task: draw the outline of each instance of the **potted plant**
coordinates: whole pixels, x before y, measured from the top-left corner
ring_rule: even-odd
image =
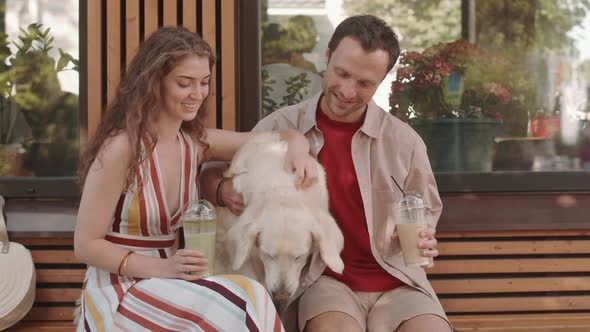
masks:
[[[410,123],[423,138],[428,148],[434,171],[490,171],[492,164],[494,140],[506,115],[520,102],[521,94],[513,93],[517,85],[527,85],[517,80],[511,81],[517,74],[506,59],[491,54],[466,40],[460,40],[434,45],[420,53],[411,51],[402,53],[396,78],[392,83],[390,98],[391,112],[401,119]],[[523,107],[525,120],[524,136],[526,134],[526,108]],[[510,113],[510,120],[515,116]]]
[[[308,16],[296,15],[281,23],[275,22],[269,22],[267,14],[263,14],[261,25],[262,41],[262,71],[262,109],[261,118],[281,107],[298,103],[307,96],[321,88],[321,78],[314,63],[305,59],[304,54],[312,51],[317,41],[318,33],[314,19]],[[262,13],[267,13],[264,8],[268,8],[268,1],[262,1],[263,8]]]
[[[32,23],[25,30],[21,27],[18,42],[14,42],[15,52],[1,53],[7,61],[2,61],[4,67],[0,69],[0,81],[2,97],[2,115],[9,120],[3,131],[6,140],[14,140],[14,125],[18,116],[22,117],[30,130],[30,136],[21,142],[24,149],[23,166],[36,175],[63,175],[64,169],[71,169],[71,175],[75,175],[75,166],[78,156],[78,97],[70,93],[62,91],[56,74],[63,70],[78,70],[78,62],[69,54],[60,49],[57,63],[49,53],[53,46],[53,39],[49,28],[43,29],[42,24]]]
[[[22,158],[24,151],[21,144],[15,140],[15,129],[18,113],[12,104],[10,99],[13,86],[13,82],[10,71],[10,67],[7,61],[11,54],[8,44],[7,35],[4,33],[0,33],[0,177],[14,176],[19,175],[22,162]]]

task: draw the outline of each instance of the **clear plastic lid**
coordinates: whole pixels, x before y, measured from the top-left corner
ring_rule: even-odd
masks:
[[[401,199],[399,208],[404,209],[421,209],[426,207],[423,197],[419,194],[407,194]]]
[[[182,220],[195,220],[212,219],[216,219],[216,212],[215,208],[212,203],[204,199],[201,199],[195,203],[191,204],[183,214],[182,216]]]

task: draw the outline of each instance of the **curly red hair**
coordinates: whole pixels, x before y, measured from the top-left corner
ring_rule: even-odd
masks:
[[[160,112],[161,86],[164,77],[169,73],[184,59],[189,56],[195,55],[208,58],[210,70],[215,62],[215,56],[208,43],[201,38],[198,34],[190,31],[183,27],[163,27],[156,31],[143,42],[117,86],[116,93],[112,101],[108,106],[94,136],[90,140],[81,156],[78,171],[83,186],[92,163],[99,157],[99,153],[105,141],[123,132],[128,134],[132,150],[132,156],[125,187],[127,188],[133,183],[137,172],[153,151],[157,142],[157,135],[155,126]],[[206,151],[209,147],[205,141],[206,132],[204,128],[203,119],[207,112],[208,96],[203,102],[194,120],[182,123],[181,128],[194,139]],[[141,147],[145,143],[145,150]]]

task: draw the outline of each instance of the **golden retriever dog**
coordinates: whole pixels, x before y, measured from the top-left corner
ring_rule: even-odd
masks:
[[[342,273],[344,266],[340,253],[343,247],[343,236],[333,217],[329,214],[328,196],[324,170],[318,162],[318,181],[303,191],[296,189],[294,175],[284,169],[285,158],[287,143],[281,140],[278,133],[263,133],[244,145],[235,155],[225,176],[233,178],[233,188],[244,196],[245,208],[241,216],[235,216],[226,208],[219,209],[218,243],[216,272],[227,272],[243,274],[259,281],[264,284],[275,300],[283,301],[289,298],[298,288],[301,271],[313,255],[319,255],[323,262],[335,272]]]

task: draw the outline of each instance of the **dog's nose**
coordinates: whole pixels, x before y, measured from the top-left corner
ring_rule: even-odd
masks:
[[[290,297],[288,292],[284,290],[277,290],[279,291],[275,291],[271,294],[274,301],[284,301],[289,299],[289,297]]]
[[[286,286],[282,283],[276,288],[271,291],[271,295],[273,299],[273,301],[278,302],[282,302],[287,301],[290,297],[290,292],[288,291]]]

